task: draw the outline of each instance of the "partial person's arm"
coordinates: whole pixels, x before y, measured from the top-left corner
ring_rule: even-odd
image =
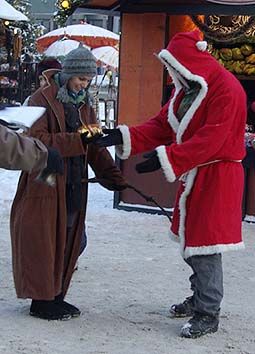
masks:
[[[118,156],[122,159],[127,159],[131,155],[133,155],[144,152],[154,149],[160,145],[167,145],[171,143],[173,139],[173,131],[168,121],[168,104],[166,104],[161,110],[158,114],[139,126],[131,127],[130,128],[125,125],[121,125],[117,127],[117,129],[110,130],[108,129],[104,131],[107,135],[99,139],[95,142],[100,146],[107,146],[116,145],[116,151]]]
[[[0,124],[0,168],[3,168],[11,170],[35,171],[44,169],[47,165],[48,151],[47,149],[39,140],[31,138],[26,137],[12,131],[5,127]]]

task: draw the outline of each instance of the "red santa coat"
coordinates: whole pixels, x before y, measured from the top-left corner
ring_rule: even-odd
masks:
[[[153,118],[141,125],[135,127],[119,126],[123,136],[124,145],[117,147],[117,154],[123,159],[135,154],[156,149],[161,166],[168,181],[172,182],[179,178],[182,182],[177,196],[171,229],[174,238],[179,240],[183,257],[187,258],[194,255],[202,255],[220,253],[224,251],[243,248],[241,232],[241,209],[244,179],[241,161],[245,155],[244,136],[246,117],[246,95],[238,80],[212,57],[207,51],[203,51],[206,43],[200,41],[198,31],[184,33],[179,33],[172,39],[167,48],[159,52],[159,58],[166,66],[175,83],[175,92],[166,106]],[[198,82],[201,88],[193,103],[179,122],[176,115],[183,93],[182,85],[175,74],[177,70],[185,79]]]

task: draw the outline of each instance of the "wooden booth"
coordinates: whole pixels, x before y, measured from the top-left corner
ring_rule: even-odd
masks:
[[[232,1],[232,5],[227,4],[231,1],[223,1],[224,5],[216,3],[221,1],[191,0],[126,0],[85,0],[79,7],[104,10],[109,13],[119,11],[121,16],[121,32],[119,78],[118,111],[118,124],[136,125],[141,123],[158,112],[169,96],[167,75],[162,65],[154,55],[167,45],[172,36],[178,31],[189,31],[195,28],[195,23],[203,29],[202,23],[207,21],[212,14],[227,20],[233,16],[238,17],[242,15],[245,23],[250,21],[251,16],[255,14],[255,5],[247,5],[255,2],[247,1],[245,5],[233,5],[239,1]],[[122,170],[128,181],[146,194],[153,196],[160,205],[171,211],[173,207],[178,182],[171,184],[167,182],[161,171],[148,174],[139,175],[135,172],[134,165],[143,158],[138,156],[119,162]],[[129,189],[119,193],[115,193],[114,207],[127,210],[142,210],[148,212],[158,212],[158,209],[131,190]],[[249,94],[255,99],[255,75],[249,75],[242,74],[242,81]],[[252,201],[253,210],[248,211],[255,214],[255,192]],[[242,25],[238,24],[239,28],[232,32],[237,34]],[[252,185],[255,190],[255,176]],[[191,19],[190,15],[201,15],[195,17]],[[247,187],[248,196],[251,187]],[[228,25],[223,23],[223,27]]]
[[[36,90],[36,71],[37,65],[27,53],[22,54],[22,50],[24,51],[22,44],[22,35],[20,29],[15,27],[10,21],[0,19],[0,103],[23,103],[26,97]]]

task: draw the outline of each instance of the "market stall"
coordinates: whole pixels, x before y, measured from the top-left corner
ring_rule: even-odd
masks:
[[[26,97],[35,89],[36,69],[36,65],[30,52],[34,45],[33,37],[41,33],[41,25],[35,25],[27,16],[29,11],[26,9],[27,3],[21,4],[17,3],[16,5],[20,10],[16,9],[4,0],[0,0],[0,102],[22,103]]]
[[[18,92],[18,67],[13,60],[13,56],[17,56],[16,51],[12,54],[13,46],[13,37],[12,33],[6,25],[6,21],[0,20],[0,102],[10,101],[15,100]]]
[[[28,21],[27,16],[17,10],[7,2],[4,0],[0,0],[0,102],[11,101],[16,101],[18,94],[18,79],[19,73],[18,60],[21,54],[22,44],[22,39],[20,33],[17,28],[14,30],[9,27],[11,21]]]

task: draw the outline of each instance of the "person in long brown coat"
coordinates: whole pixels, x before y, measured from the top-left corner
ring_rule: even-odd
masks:
[[[68,54],[64,61],[62,70],[48,70],[43,73],[47,84],[32,95],[28,105],[46,106],[46,113],[32,126],[30,134],[38,138],[47,145],[57,148],[64,159],[64,176],[56,175],[56,182],[53,188],[43,184],[39,187],[34,180],[34,174],[23,173],[20,178],[16,195],[11,209],[11,231],[13,266],[14,281],[18,298],[31,298],[30,315],[49,320],[58,320],[69,319],[80,315],[79,309],[64,300],[80,250],[81,242],[84,232],[84,225],[87,201],[87,193],[88,163],[102,182],[103,186],[111,190],[121,190],[126,188],[126,183],[108,151],[89,143],[90,139],[86,135],[78,133],[77,129],[82,123],[86,125],[96,123],[96,118],[90,102],[87,89],[89,82],[96,73],[96,62],[91,52],[80,46]]]

